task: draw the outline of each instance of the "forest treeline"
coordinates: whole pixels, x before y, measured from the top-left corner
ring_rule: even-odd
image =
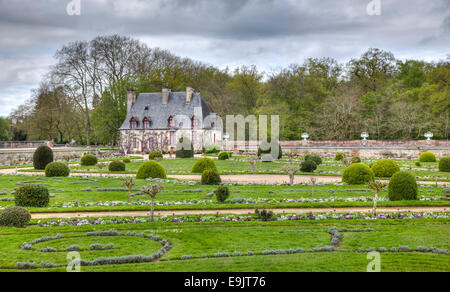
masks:
[[[371,139],[422,139],[425,132],[432,131],[436,139],[449,139],[450,81],[450,54],[445,61],[427,62],[420,60],[397,60],[391,52],[373,48],[343,64],[331,58],[310,58],[301,63],[296,63],[274,72],[263,72],[254,66],[243,66],[234,70],[217,68],[211,65],[185,58],[181,58],[165,50],[150,47],[130,37],[113,35],[98,37],[90,41],[77,41],[63,46],[55,53],[56,63],[43,78],[39,88],[34,90],[30,99],[10,114],[8,120],[13,123],[11,140],[53,140],[57,143],[66,143],[74,140],[81,144],[116,144],[118,137],[118,130],[126,116],[127,89],[132,88],[139,92],[158,92],[164,88],[169,88],[173,91],[184,91],[188,85],[201,93],[213,111],[224,117],[228,115],[280,115],[280,134],[282,140],[301,140],[301,133],[308,132],[313,140],[337,140],[360,139],[360,132],[369,131]]]

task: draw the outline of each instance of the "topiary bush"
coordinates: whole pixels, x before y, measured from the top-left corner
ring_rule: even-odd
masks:
[[[351,162],[354,163],[361,163],[362,162],[360,157],[354,156],[353,158],[352,156]]]
[[[81,165],[84,166],[93,166],[97,164],[98,162],[98,160],[96,156],[92,154],[85,154],[81,159]]]
[[[229,153],[230,152],[221,152],[218,157],[219,160],[228,160],[230,158]]]
[[[402,171],[394,174],[390,180],[388,187],[388,196],[391,201],[410,200],[417,200],[418,186],[415,177],[411,174],[407,172]]]
[[[114,172],[116,172],[125,171],[126,167],[125,163],[119,160],[116,160],[111,162],[108,167],[109,171]]]
[[[353,185],[362,184],[366,183],[370,181],[374,180],[374,174],[371,168],[370,169],[367,165],[360,163],[354,163],[356,164],[352,164],[345,169],[342,178],[345,183]]]
[[[137,179],[158,178],[166,179],[167,177],[165,169],[158,163],[154,161],[147,161],[149,162],[144,162],[139,168],[137,172],[136,177]]]
[[[194,156],[194,149],[193,145],[190,140],[184,137],[183,137],[181,138],[180,138],[179,142],[176,146],[176,158],[193,158]],[[187,145],[191,144],[190,145],[190,149],[186,149],[188,148],[183,146],[186,144]]]
[[[52,162],[47,165],[45,169],[45,176],[48,177],[68,177],[70,173],[69,167],[64,163],[60,162]]]
[[[131,163],[131,159],[129,158],[124,158],[121,160],[125,163]]]
[[[270,142],[264,142],[266,141],[262,142],[258,148],[257,155],[260,159],[263,155],[264,154],[271,154],[271,150],[272,150]],[[272,156],[272,160],[281,159],[283,155],[281,146],[278,142],[278,154],[276,157]],[[267,149],[269,150],[262,150],[262,148]]]
[[[22,207],[16,206],[10,206],[6,208],[5,207],[4,211],[0,214],[0,226],[7,226],[22,227],[31,220],[31,216],[30,212],[26,209]]]
[[[214,193],[218,202],[223,203],[229,198],[230,194],[228,187],[224,186],[220,186],[220,187],[216,189]]]
[[[342,159],[346,157],[345,153],[338,152],[335,157],[335,161],[342,161]]]
[[[313,172],[317,169],[317,165],[314,161],[310,160],[305,160],[307,161],[303,161],[300,166],[301,166],[301,169],[299,169],[303,172]]]
[[[431,152],[425,152],[421,154],[419,160],[421,162],[436,162],[436,158],[434,154]]]
[[[156,160],[161,159],[163,158],[163,154],[161,152],[157,151],[152,151],[154,152],[150,152],[149,155],[149,160]]]
[[[47,207],[49,203],[49,193],[47,188],[41,185],[36,185],[28,184],[23,186],[16,190],[15,195],[15,202],[16,206],[27,207]]]
[[[307,154],[304,159],[306,161],[311,161],[315,162],[315,163],[317,166],[321,164],[322,164],[322,160],[320,156],[316,155]]]
[[[391,159],[382,159],[378,160],[372,164],[371,168],[374,173],[375,177],[388,178],[392,177],[395,173],[400,171],[400,168],[396,161],[395,161]]]
[[[215,170],[210,169],[206,170],[202,173],[201,182],[202,185],[216,185],[221,184],[221,180],[220,176],[216,170]]]
[[[444,172],[450,172],[450,157],[442,157],[439,162],[439,171]]]
[[[36,149],[36,150],[33,155],[33,163],[34,169],[39,170],[45,170],[45,167],[54,160],[53,151],[47,146],[41,146]]]
[[[218,171],[216,166],[213,160],[209,158],[202,158],[198,160],[197,160],[192,169],[192,173],[202,173],[206,170],[215,170],[216,172]]]

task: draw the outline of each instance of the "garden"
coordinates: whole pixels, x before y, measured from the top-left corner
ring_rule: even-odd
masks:
[[[56,162],[49,147],[36,150],[32,163],[26,161],[12,173],[9,169],[0,176],[0,235],[3,243],[0,248],[0,270],[65,271],[68,264],[67,254],[74,251],[82,257],[77,262],[83,271],[358,271],[365,271],[368,263],[366,256],[368,252],[380,252],[382,260],[382,271],[448,271],[450,267],[448,234],[449,230],[450,158],[437,158],[431,153],[424,153],[414,161],[394,159],[368,160],[342,155],[327,159],[314,155],[262,158],[263,154],[240,156],[225,152],[194,157],[193,153],[178,153],[171,158],[158,153],[141,156],[106,158],[87,153],[75,161],[72,157]],[[239,183],[221,181],[225,175],[251,175],[263,174],[282,175],[287,179],[282,183]],[[334,182],[318,182],[319,177],[335,177]],[[190,181],[175,175],[193,175]],[[296,177],[305,177],[301,183],[296,182]]]

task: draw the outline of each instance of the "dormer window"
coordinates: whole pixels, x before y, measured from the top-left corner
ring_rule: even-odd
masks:
[[[143,110],[148,111],[149,110],[149,106],[145,106],[145,109]]]
[[[192,120],[192,128],[197,128],[199,125],[199,120],[197,119],[195,118],[197,117],[193,117]]]
[[[174,128],[174,118],[171,116],[168,120],[168,124],[169,128]]]
[[[149,129],[151,126],[151,122],[148,118],[144,118],[143,123],[143,128],[145,129]]]
[[[130,121],[130,129],[136,129],[136,125],[137,125],[136,121],[133,117]]]

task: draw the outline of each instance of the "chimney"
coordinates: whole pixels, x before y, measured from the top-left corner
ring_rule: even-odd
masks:
[[[136,101],[136,91],[132,89],[129,89],[127,93],[127,114],[129,114],[132,108],[132,107]]]
[[[163,105],[167,105],[169,97],[169,95],[171,91],[170,89],[164,88],[162,90],[162,103]]]
[[[194,94],[194,89],[191,87],[187,87],[186,90],[186,102],[189,103],[191,102],[193,94]]]

